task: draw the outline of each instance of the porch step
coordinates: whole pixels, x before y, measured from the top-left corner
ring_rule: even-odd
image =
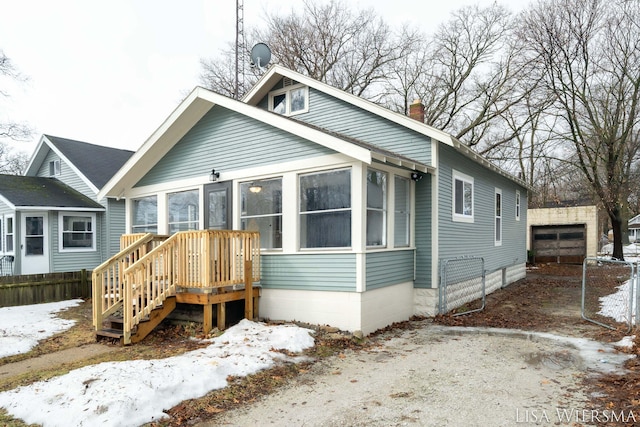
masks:
[[[145,318],[141,320],[140,324],[136,325],[131,332],[131,343],[135,343],[140,341],[150,333],[152,332],[155,327],[175,309],[176,305],[176,297],[170,297],[165,300],[163,304],[155,309]],[[120,340],[120,344],[124,345],[123,317],[113,315],[105,319],[105,327],[96,331],[96,340],[99,341],[102,339],[116,339]]]

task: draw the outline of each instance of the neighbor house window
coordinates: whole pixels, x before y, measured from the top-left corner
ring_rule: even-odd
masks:
[[[4,253],[3,247],[4,245],[4,231],[3,224],[4,222],[2,218],[0,216],[0,253]]]
[[[300,248],[343,248],[351,246],[351,169],[343,169],[324,172],[301,175],[299,179],[300,215]]]
[[[516,189],[515,198],[515,217],[516,221],[520,221],[521,205],[520,191]]]
[[[366,246],[386,246],[386,218],[387,200],[386,196],[387,192],[387,174],[382,172],[369,169],[367,172],[367,212],[366,235]]]
[[[394,231],[394,247],[404,247],[409,246],[410,218],[410,182],[408,179],[397,176],[395,176],[394,181],[395,188]]]
[[[167,200],[169,212],[169,218],[168,227],[170,235],[179,231],[196,230],[199,226],[199,190],[190,190],[176,193],[170,193]]]
[[[5,241],[4,242],[4,249],[5,253],[14,253],[14,216],[6,216],[4,223],[5,230],[4,237]]]
[[[132,233],[157,233],[158,227],[157,220],[158,216],[157,201],[157,196],[154,195],[141,198],[133,199],[132,226]]]
[[[73,213],[59,212],[60,247],[60,251],[78,251],[95,250],[96,246],[96,236],[95,231],[96,215],[92,213]]]
[[[294,115],[308,111],[308,87],[300,85],[294,85],[269,93],[269,109],[272,111],[282,115]]]
[[[474,218],[473,208],[474,204],[474,181],[472,177],[454,170],[453,175],[453,221],[473,222]]]
[[[502,191],[496,188],[495,191],[495,245],[499,246],[502,242]]]
[[[49,161],[49,176],[59,176],[61,173],[61,169],[60,160]]]
[[[255,181],[240,184],[241,194],[241,230],[260,231],[261,249],[282,249],[282,178]]]

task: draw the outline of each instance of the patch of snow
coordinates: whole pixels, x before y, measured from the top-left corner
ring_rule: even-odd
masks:
[[[635,325],[636,299],[630,300],[631,279],[616,288],[617,290],[615,293],[599,298],[601,308],[598,312],[600,315],[612,318],[618,322],[622,322],[626,323],[630,321]],[[628,318],[630,314],[632,319]],[[631,314],[629,313],[631,308]]]
[[[299,352],[314,345],[313,331],[292,325],[271,326],[244,320],[229,329],[221,336],[211,339],[208,347],[165,359],[102,363],[81,368],[64,375],[5,392],[0,393],[0,406],[6,409],[9,414],[30,424],[40,424],[44,426],[136,426],[161,419],[165,416],[163,410],[170,408],[185,400],[201,397],[210,391],[226,387],[228,376],[245,376],[270,367],[280,360],[299,361],[278,351]]]
[[[72,320],[67,320],[57,317],[56,313],[78,305],[84,301],[80,299],[66,301],[11,307],[0,308],[0,358],[29,352],[41,340],[71,328],[76,322]]]

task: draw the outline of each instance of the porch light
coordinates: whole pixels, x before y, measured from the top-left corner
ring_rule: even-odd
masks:
[[[253,183],[249,186],[249,191],[253,193],[257,193],[261,192],[262,188],[259,184]]]
[[[220,173],[215,171],[215,169],[212,169],[211,173],[209,177],[209,180],[212,182],[216,182],[218,179],[220,175]]]
[[[421,174],[417,172],[412,172],[411,175],[411,179],[416,182],[422,179],[422,174]]]

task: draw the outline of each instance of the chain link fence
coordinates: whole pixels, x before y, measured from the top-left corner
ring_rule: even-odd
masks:
[[[586,258],[583,263],[582,294],[581,312],[584,319],[604,327],[615,330],[624,327],[627,332],[631,331],[637,317],[638,305],[637,306],[638,292],[637,264],[631,262],[593,258]]]
[[[454,316],[483,310],[485,306],[486,289],[485,280],[484,258],[478,257],[462,257],[458,258],[445,259],[441,261],[440,272],[439,314],[443,314],[455,310]]]

